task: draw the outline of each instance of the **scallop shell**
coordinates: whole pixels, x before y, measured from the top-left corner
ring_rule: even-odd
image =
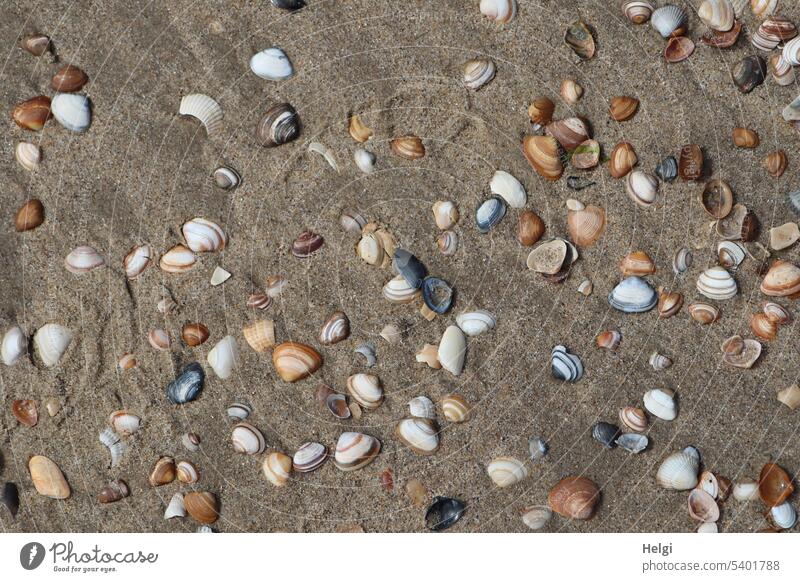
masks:
[[[447,394],[440,401],[444,417],[448,422],[459,423],[465,422],[468,418],[469,414],[471,410],[471,406],[463,396],[456,394]]]
[[[584,208],[582,204],[575,210],[569,209],[567,217],[567,227],[571,240],[578,246],[584,248],[590,247],[598,241],[605,231],[606,221],[606,214],[604,209],[599,207],[590,205]]]
[[[496,486],[503,488],[513,485],[525,479],[528,475],[528,470],[525,462],[521,461],[512,457],[502,456],[493,459],[487,467],[487,473]]]
[[[322,356],[313,348],[304,344],[290,341],[282,343],[275,347],[272,355],[273,363],[278,374],[284,381],[292,383],[308,377],[317,371],[322,366]]]
[[[583,364],[578,356],[567,351],[566,346],[558,345],[553,348],[551,355],[551,370],[554,378],[568,382],[576,382],[580,380],[583,375]]]
[[[502,24],[507,24],[515,18],[517,9],[516,0],[480,0],[480,13],[489,19]]]
[[[298,472],[304,473],[313,471],[321,466],[327,458],[328,454],[327,448],[322,444],[314,442],[308,442],[301,445],[294,455],[292,463],[293,469]]]
[[[169,400],[174,404],[183,404],[195,400],[199,395],[202,390],[205,376],[203,369],[196,361],[186,366],[178,377],[167,385],[166,389],[166,393]]]
[[[650,18],[654,10],[653,6],[649,1],[643,0],[626,0],[622,2],[622,11],[625,16],[631,23],[639,25],[647,22]]]
[[[666,457],[659,467],[656,477],[657,483],[666,489],[683,491],[693,489],[698,483],[699,461],[699,456],[693,453],[694,449],[687,452],[688,446],[685,450],[673,453]]]
[[[659,187],[656,177],[641,170],[633,170],[627,175],[625,186],[627,195],[639,206],[645,208],[652,206],[655,202]]]
[[[552,517],[552,511],[549,507],[543,506],[524,507],[520,512],[523,523],[531,530],[539,530],[545,527]]]
[[[117,467],[126,448],[125,444],[121,441],[120,436],[116,434],[111,428],[106,428],[99,433],[99,440],[109,451],[111,458],[110,468]]]
[[[84,95],[72,93],[58,93],[52,98],[51,107],[51,111],[54,118],[66,129],[74,132],[81,133],[86,132],[91,124],[92,116],[91,103],[88,97]]]
[[[266,442],[263,433],[250,423],[244,422],[240,422],[233,426],[231,438],[235,452],[249,455],[253,455],[262,453],[266,446]]]
[[[425,147],[421,139],[413,134],[400,137],[390,140],[390,149],[395,155],[401,158],[414,161],[423,158],[426,152]]]
[[[29,171],[33,171],[37,169],[41,161],[42,157],[41,148],[34,144],[27,142],[19,142],[15,148],[15,157],[19,164],[25,169]]]
[[[652,14],[650,20],[651,25],[662,37],[666,39],[685,28],[688,20],[686,12],[680,7],[673,5],[665,5],[655,10]]]
[[[177,244],[162,255],[159,261],[159,267],[164,271],[170,273],[183,273],[193,268],[197,260],[196,256],[189,248],[182,244]]]
[[[354,152],[354,161],[359,170],[366,174],[370,174],[374,169],[376,161],[376,155],[362,148],[357,148]]]
[[[578,476],[569,476],[558,482],[550,491],[548,495],[548,503],[552,510],[569,519],[589,520],[593,517],[600,499],[600,489],[595,483],[586,477]]]
[[[58,364],[64,354],[69,346],[74,336],[72,331],[68,328],[58,324],[46,324],[36,331],[33,338],[36,351],[42,361],[46,367],[52,367]]]
[[[292,469],[292,460],[289,456],[277,451],[274,451],[267,454],[264,458],[262,465],[262,470],[267,480],[275,486],[280,487],[286,485],[290,476]]]
[[[7,330],[3,336],[0,348],[0,354],[2,361],[7,367],[15,364],[23,354],[27,353],[27,339],[22,329],[18,326],[14,326]]]
[[[438,360],[442,367],[453,375],[458,376],[463,370],[466,351],[466,338],[464,333],[458,326],[450,325],[443,334],[438,349]]]
[[[293,74],[294,70],[290,60],[284,51],[276,46],[262,50],[251,57],[249,64],[251,71],[259,77],[267,80],[276,81],[284,80],[290,78]]]
[[[278,103],[269,107],[264,114],[257,125],[256,130],[256,138],[259,144],[265,147],[276,147],[287,143],[297,138],[300,133],[300,123],[298,115],[294,108],[288,103]]]
[[[459,314],[456,318],[456,323],[467,336],[474,337],[493,329],[496,323],[496,319],[490,312],[483,310],[478,310],[474,311]]]
[[[209,136],[221,129],[222,125],[223,111],[220,105],[212,98],[203,94],[190,94],[182,98],[179,109],[179,115],[184,116],[193,117],[201,123]]]
[[[415,300],[421,293],[420,289],[410,285],[402,275],[398,275],[387,282],[384,286],[382,291],[384,298],[393,303],[402,304],[409,303]]]
[[[609,295],[608,300],[609,304],[614,308],[625,313],[640,313],[648,311],[654,307],[658,301],[658,296],[655,290],[644,280],[636,276],[631,276],[622,280]]]
[[[595,55],[596,49],[594,38],[588,27],[583,21],[579,19],[568,26],[564,39],[565,42],[581,60],[589,60]]]
[[[510,208],[523,208],[527,200],[527,196],[524,188],[520,182],[513,176],[507,172],[498,169],[494,174],[490,182],[490,188],[493,193],[503,198]]]
[[[271,320],[258,320],[242,328],[243,334],[250,347],[257,352],[262,353],[275,346],[275,335],[274,322]]]
[[[400,421],[395,429],[395,433],[399,440],[417,454],[426,455],[434,453],[439,448],[439,434],[435,422],[429,419],[421,418],[408,418]]]
[[[721,346],[723,353],[723,361],[737,368],[748,369],[752,367],[758,359],[762,350],[762,346],[760,342],[750,339],[745,339],[738,335],[734,335],[725,340]]]
[[[332,314],[326,321],[322,327],[319,337],[320,343],[324,345],[332,345],[346,339],[350,333],[350,325],[349,320],[344,312],[338,311]]]
[[[91,246],[79,246],[69,253],[65,259],[64,263],[67,270],[75,274],[82,274],[103,266],[105,263],[101,255]]]
[[[208,363],[214,371],[217,376],[222,379],[227,379],[232,376],[234,366],[238,357],[236,342],[233,336],[228,335],[221,339],[209,352],[207,356]]]
[[[382,403],[384,399],[384,392],[379,378],[371,374],[359,373],[350,376],[347,381],[347,388],[348,392],[355,401],[364,408],[368,410],[373,410],[378,408]]]
[[[645,432],[649,425],[648,419],[646,413],[641,408],[630,406],[620,409],[619,416],[621,422],[624,426],[633,431],[638,433]]]
[[[523,152],[526,158],[535,171],[547,180],[554,181],[559,179],[563,173],[563,167],[559,145],[557,141],[552,136],[526,135],[523,141]]]
[[[698,16],[703,23],[713,30],[724,32],[729,31],[733,26],[735,18],[734,10],[729,0],[703,0],[698,9]]]
[[[736,282],[727,270],[720,266],[716,266],[705,270],[697,279],[696,288],[703,295],[711,299],[718,300],[724,300],[732,298],[737,295],[738,289]]]
[[[379,440],[372,436],[355,432],[346,432],[341,434],[337,442],[336,449],[334,455],[334,464],[341,470],[346,472],[360,469],[374,461],[381,449],[381,444]]]
[[[673,391],[668,389],[652,389],[645,393],[643,399],[644,405],[646,410],[658,418],[667,421],[672,421],[677,417],[678,409]]]
[[[486,58],[478,58],[467,61],[463,66],[463,83],[466,88],[476,91],[488,83],[494,78],[496,71],[496,66],[493,60]]]

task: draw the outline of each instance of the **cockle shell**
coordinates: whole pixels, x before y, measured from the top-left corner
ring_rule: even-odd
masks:
[[[459,314],[456,318],[456,323],[467,336],[474,337],[493,329],[496,323],[496,319],[490,312],[483,310],[476,310]]]
[[[609,304],[616,309],[628,313],[640,313],[648,311],[657,305],[658,297],[657,292],[642,278],[635,276],[631,276],[622,280],[609,295],[608,300]]]
[[[720,266],[716,266],[705,270],[699,276],[696,283],[696,287],[699,292],[710,299],[719,300],[724,300],[732,298],[737,295],[738,289],[737,283],[727,270]]]
[[[652,389],[645,393],[643,399],[644,406],[646,410],[658,418],[667,421],[672,421],[677,417],[678,409],[674,392],[668,389]]]
[[[487,467],[487,473],[496,486],[503,488],[513,485],[525,479],[528,475],[528,470],[525,462],[521,461],[512,457],[502,456],[493,459]]]
[[[506,24],[512,21],[516,15],[517,6],[516,5],[516,0],[481,0],[479,6],[481,14],[489,19],[502,24]]]
[[[284,51],[276,46],[262,50],[251,57],[249,64],[251,71],[258,76],[266,80],[277,81],[288,79],[293,75],[294,70],[290,60]]]
[[[36,490],[40,495],[54,499],[65,499],[71,496],[71,490],[62,472],[56,463],[47,457],[39,455],[35,455],[29,461],[28,466],[32,481]]]
[[[126,448],[125,444],[121,441],[120,436],[110,428],[106,428],[99,433],[99,440],[109,451],[111,458],[110,468],[117,467]]]
[[[526,135],[523,141],[523,152],[526,158],[535,171],[547,180],[554,181],[559,179],[563,173],[563,167],[559,145],[555,138],[550,136],[538,135]]]
[[[591,205],[585,207],[581,204],[573,209],[568,209],[567,220],[567,227],[571,240],[578,246],[583,248],[590,247],[600,239],[605,231],[606,221],[606,215],[605,210],[599,207]]]
[[[439,448],[439,434],[434,420],[423,418],[408,418],[400,421],[395,429],[395,433],[399,440],[417,454],[426,455],[434,453]]]
[[[222,379],[227,379],[232,376],[234,366],[238,358],[236,342],[234,336],[228,335],[221,339],[208,353],[207,358],[208,363],[214,371],[217,376]]]
[[[705,523],[713,523],[719,520],[720,514],[719,508],[716,502],[712,496],[704,490],[695,488],[690,493],[688,497],[688,503],[689,513],[692,518]]]
[[[380,452],[381,448],[381,444],[379,440],[372,436],[355,432],[346,432],[341,434],[337,442],[336,449],[334,455],[334,463],[336,467],[343,471],[353,471],[362,468],[372,462]]]
[[[627,195],[639,206],[645,208],[652,206],[655,202],[658,191],[658,181],[655,176],[641,170],[632,170],[626,177],[625,187]]]
[[[67,270],[75,274],[82,274],[103,266],[105,263],[101,255],[91,246],[78,246],[66,256],[64,263]]]
[[[393,153],[400,158],[413,161],[423,158],[426,152],[425,147],[421,139],[414,135],[408,135],[396,138],[390,140],[390,148]]]
[[[3,336],[2,340],[2,344],[0,348],[0,355],[3,363],[7,366],[14,365],[27,350],[27,339],[22,329],[18,326],[14,326],[7,330]]]
[[[92,115],[91,110],[91,103],[88,97],[84,95],[71,93],[58,93],[52,98],[51,107],[51,111],[54,118],[66,129],[78,133],[86,132],[91,124]]]
[[[596,49],[594,38],[591,31],[583,21],[579,19],[569,25],[565,33],[564,40],[565,42],[581,60],[589,60],[595,55]]]
[[[221,129],[222,125],[223,111],[219,103],[209,96],[202,94],[189,94],[182,98],[179,109],[179,115],[186,117],[192,117],[198,120],[203,126],[209,136]]]
[[[438,360],[443,368],[455,376],[459,376],[463,369],[466,352],[466,338],[464,333],[458,326],[450,325],[443,334],[438,347]]]
[[[213,493],[205,491],[193,491],[186,494],[184,498],[184,503],[186,510],[190,516],[196,521],[203,524],[210,524],[216,522],[219,517],[219,502],[217,498]]]
[[[552,517],[552,511],[549,507],[543,506],[533,506],[523,508],[520,512],[523,523],[531,530],[539,530],[545,527]]]
[[[609,157],[609,170],[612,177],[618,179],[627,176],[638,162],[638,158],[632,145],[626,142],[619,142],[612,150]]]
[[[74,336],[72,331],[68,328],[58,324],[46,324],[38,329],[34,335],[34,343],[38,356],[46,367],[52,367],[58,364],[64,354],[69,346]]]
[[[686,12],[680,7],[673,5],[665,5],[655,10],[652,14],[650,20],[652,27],[665,39],[676,34],[685,28],[688,18]]]
[[[493,193],[503,198],[510,208],[523,208],[527,200],[526,191],[520,182],[513,176],[509,173],[501,170],[497,170],[490,181],[490,188]]]
[[[721,347],[723,354],[723,361],[735,367],[740,368],[747,369],[752,367],[760,356],[762,349],[761,343],[755,340],[742,338],[741,336],[735,335],[728,338],[722,343]]]
[[[33,171],[37,169],[41,161],[42,157],[41,148],[37,145],[27,142],[19,142],[15,148],[15,157],[19,164],[25,169],[29,171]]]
[[[595,483],[586,477],[578,476],[569,476],[558,482],[550,491],[548,495],[548,503],[552,510],[567,518],[574,519],[587,520],[593,517],[600,499],[600,489]]]
[[[321,466],[328,457],[328,452],[326,447],[320,443],[312,442],[308,442],[301,445],[293,457],[293,469],[298,472],[304,473],[313,471]]]
[[[184,495],[181,493],[175,493],[171,499],[164,513],[164,519],[182,518],[186,516],[186,512],[184,500]]]
[[[123,259],[123,264],[127,279],[134,279],[140,275],[147,267],[150,263],[152,256],[152,248],[147,244],[133,246]]]
[[[296,110],[288,103],[278,103],[269,107],[263,115],[256,128],[256,138],[259,144],[265,147],[276,147],[287,143],[297,138],[300,133],[300,121]]]
[[[197,257],[189,248],[182,244],[177,244],[162,255],[159,261],[159,267],[164,271],[170,273],[182,273],[191,269],[196,263]]]
[[[324,323],[320,332],[319,340],[322,345],[332,345],[346,339],[350,333],[350,322],[345,313],[341,311],[335,311]]]
[[[566,346],[558,345],[553,348],[551,355],[551,371],[554,378],[568,382],[576,382],[581,379],[583,372],[583,364],[578,356],[567,351]]]
[[[368,410],[373,410],[378,408],[382,403],[384,399],[384,393],[379,377],[371,374],[359,373],[350,376],[347,381],[347,388],[348,392],[355,401],[364,408]]]
[[[303,379],[315,373],[322,366],[322,356],[312,347],[301,343],[289,341],[280,344],[273,349],[272,359],[277,373],[286,382],[295,382]]]
[[[195,218],[183,224],[182,231],[188,247],[195,252],[211,252],[222,250],[226,245],[228,240],[226,235],[220,226],[213,222],[202,218]]]
[[[253,455],[262,453],[267,445],[263,433],[257,428],[248,422],[239,422],[233,427],[231,437],[234,449],[236,452],[249,455]]]
[[[205,374],[201,366],[196,361],[187,365],[182,371],[166,388],[166,393],[169,400],[174,404],[183,404],[195,400],[199,395],[202,390]]]
[[[496,66],[493,60],[488,58],[477,58],[467,61],[463,66],[463,83],[466,88],[476,91],[488,83],[494,78],[496,71]]]
[[[704,0],[698,9],[698,16],[703,23],[713,30],[724,32],[728,31],[733,27],[735,16],[734,10],[729,0]]]
[[[124,437],[130,436],[138,432],[141,426],[141,418],[138,416],[126,410],[118,410],[111,414],[108,421],[112,428],[120,435]]]
[[[409,409],[409,414],[413,417],[435,419],[436,415],[435,406],[431,400],[424,396],[417,396],[409,401],[408,405]]]
[[[761,283],[760,288],[761,292],[768,296],[777,297],[784,297],[795,298],[800,296],[800,269],[794,264],[784,260],[776,260],[770,267]]]
[[[265,456],[262,465],[262,470],[267,480],[275,486],[280,487],[286,485],[290,476],[292,469],[292,460],[289,456],[277,451],[272,451]]]
[[[245,338],[250,347],[257,352],[262,353],[275,346],[275,337],[274,322],[271,320],[264,320],[258,320],[244,327],[242,331]]]
[[[448,394],[443,397],[440,402],[445,419],[450,422],[457,423],[461,423],[466,421],[471,410],[471,406],[467,400],[462,396],[458,394]]]
[[[637,25],[646,23],[650,18],[654,10],[653,6],[649,1],[643,0],[624,0],[622,3],[622,11],[626,18],[632,23]]]
[[[682,451],[673,453],[666,457],[659,467],[656,475],[656,479],[659,485],[666,489],[677,490],[681,491],[693,489],[698,483],[699,461],[699,456],[693,447],[688,447]]]

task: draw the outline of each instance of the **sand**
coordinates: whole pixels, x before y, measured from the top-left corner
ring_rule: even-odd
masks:
[[[527,251],[515,241],[517,209],[487,236],[477,232],[473,217],[495,169],[510,171],[526,185],[529,208],[543,216],[549,235],[566,235],[566,180],[548,184],[532,171],[520,151],[521,138],[531,128],[525,111],[533,96],[548,95],[557,102],[557,116],[585,115],[606,152],[619,140],[633,143],[645,170],[687,142],[703,146],[711,174],[725,179],[762,221],[762,244],[770,227],[793,219],[785,196],[797,184],[796,137],[779,115],[797,89],[768,83],[741,96],[727,73],[733,63],[754,51],[745,38],[727,52],[700,46],[689,62],[668,66],[660,56],[665,42],[648,26],[632,26],[620,16],[616,1],[522,1],[517,20],[503,28],[481,17],[475,0],[322,2],[288,15],[265,2],[5,2],[0,10],[0,36],[4,50],[0,89],[6,120],[15,103],[41,93],[50,95],[49,80],[56,67],[13,46],[22,31],[49,33],[62,60],[88,72],[95,118],[86,135],[70,134],[52,120],[41,134],[25,132],[8,121],[2,142],[3,216],[0,232],[0,324],[20,324],[29,335],[48,321],[68,325],[77,335],[59,366],[47,370],[31,357],[0,370],[2,479],[19,484],[23,504],[16,521],[0,510],[1,531],[195,531],[191,519],[164,521],[163,508],[180,486],[149,487],[147,473],[161,454],[194,461],[203,475],[196,488],[216,492],[223,508],[217,531],[330,531],[359,524],[368,532],[423,531],[424,507],[414,507],[402,491],[408,479],[419,478],[433,495],[457,496],[469,505],[454,532],[523,532],[519,508],[545,503],[548,490],[565,475],[584,474],[603,488],[597,517],[587,523],[554,518],[544,531],[588,532],[693,531],[685,494],[661,490],[653,478],[663,456],[690,443],[701,451],[704,467],[735,480],[753,478],[770,455],[793,474],[800,466],[797,415],[775,401],[775,393],[798,378],[796,323],[783,327],[752,370],[738,370],[720,363],[719,342],[734,333],[749,335],[748,321],[762,301],[756,262],[748,259],[735,275],[741,293],[720,305],[723,319],[711,326],[697,326],[684,310],[670,319],[613,312],[605,298],[619,278],[617,263],[630,250],[645,249],[659,266],[651,281],[684,293],[687,305],[700,298],[694,286],[698,273],[715,263],[715,243],[696,197],[701,185],[679,181],[662,187],[656,207],[638,210],[604,167],[587,174],[598,184],[576,196],[608,210],[608,233],[582,254],[566,283],[552,285],[525,268]],[[342,232],[337,217],[348,206],[385,225],[436,274],[453,284],[458,294],[453,312],[428,323],[414,306],[392,306],[380,294],[391,272],[367,265],[354,256],[355,238]],[[344,430],[361,430],[383,441],[379,459],[361,471],[343,474],[331,462],[278,490],[263,479],[259,458],[234,454],[225,407],[235,401],[247,402],[270,447],[292,453],[306,440],[332,445]],[[292,385],[279,381],[270,358],[247,347],[240,330],[257,316],[275,319],[278,337],[316,344],[320,325],[335,309],[347,312],[353,329],[349,340],[321,349],[326,363],[315,376]],[[132,245],[148,241],[159,254],[180,241],[180,224],[197,215],[220,223],[231,239],[225,252],[205,255],[188,275],[167,275],[153,266],[136,282],[126,282],[120,261]],[[596,420],[617,421],[617,410],[656,386],[678,392],[681,412],[675,422],[653,422],[650,448],[639,456],[600,447],[589,434]],[[434,456],[418,457],[400,445],[392,431],[411,397],[424,394],[436,401],[448,392],[460,392],[476,406],[467,424],[442,423],[442,447]],[[352,350],[366,339],[375,342],[387,401],[358,421],[337,421],[313,401],[319,381],[343,391],[348,374],[365,371]],[[436,343],[457,312],[485,308],[497,315],[497,329],[469,341],[466,369],[459,378],[415,363],[414,354],[425,342]],[[530,435],[543,435],[552,451],[524,482],[503,490],[493,487],[484,468],[495,455],[525,456]],[[252,132],[265,107],[282,99],[295,105],[303,124],[301,139],[276,149],[258,147]],[[123,408],[139,413],[144,425],[115,469],[97,438],[111,412]],[[66,502],[40,497],[33,489],[26,462],[33,454],[47,455],[61,466],[74,492]],[[209,138],[196,123],[176,117],[180,98],[193,91],[213,95],[225,109],[224,131]],[[461,210],[460,249],[452,258],[439,254],[430,206],[438,199],[453,199]],[[209,374],[201,398],[180,408],[168,404],[163,389],[184,364],[201,361]],[[247,67],[252,53],[273,45],[284,47],[297,70],[294,78],[277,84],[258,79]],[[366,147],[377,155],[376,173],[363,176],[350,161],[356,145],[345,132],[349,112],[360,112],[376,134]],[[146,341],[149,329],[165,326],[176,339],[183,322],[202,321],[212,330],[208,343],[193,349],[176,340],[169,352],[155,352]],[[582,64],[561,41],[565,29],[580,13],[596,32],[598,57]],[[228,333],[238,339],[240,359],[233,378],[220,381],[204,362],[209,349]],[[583,359],[586,375],[576,385],[555,381],[549,373],[549,350],[562,343]],[[497,78],[475,94],[460,86],[460,64],[478,54],[497,62]],[[719,525],[724,532],[762,529],[761,505],[727,502]],[[82,243],[92,245],[106,258],[108,267],[78,277],[63,269],[63,256]],[[244,300],[275,273],[288,278],[287,292],[265,312],[253,313]],[[32,233],[13,232],[15,208],[33,195],[45,202],[47,221]],[[407,132],[422,136],[428,155],[415,163],[391,156],[387,140]],[[27,173],[13,161],[13,147],[22,138],[41,144],[45,158],[37,173]],[[289,255],[290,242],[306,228],[325,236],[323,251],[304,261]],[[642,100],[635,119],[618,125],[607,115],[608,99],[624,93]],[[20,426],[9,411],[13,399],[38,399],[42,418],[34,429]],[[109,479],[127,479],[132,496],[114,505],[98,505],[96,495]],[[787,149],[790,169],[779,181],[768,178],[759,161],[777,147]],[[215,189],[210,173],[224,162],[239,170],[244,181],[233,193]],[[756,150],[736,150],[729,136],[738,124],[758,130],[762,143]],[[558,99],[558,84],[569,76],[587,90],[573,110]],[[594,336],[603,329],[619,329],[625,339],[613,354],[595,348]],[[305,148],[313,139],[331,146],[341,167],[339,174]],[[393,320],[409,326],[402,344],[390,346],[376,334]],[[684,245],[694,250],[694,266],[675,278],[671,256]],[[675,360],[672,368],[656,373],[647,363],[655,349]],[[189,454],[179,442],[188,429],[202,436],[202,451]],[[223,286],[210,287],[209,275],[218,264],[234,274]],[[136,353],[140,366],[121,374],[115,364],[124,352]],[[395,492],[381,490],[377,475],[389,466],[395,473]],[[155,308],[166,292],[180,307],[166,319]],[[58,395],[64,408],[51,419],[40,402]],[[586,299],[575,290],[585,277],[594,282],[594,294]],[[691,14],[691,36],[699,38],[704,26]],[[800,8],[783,2],[785,15],[798,21]],[[797,246],[778,255],[798,260]],[[753,31],[757,21],[747,13],[746,30]]]

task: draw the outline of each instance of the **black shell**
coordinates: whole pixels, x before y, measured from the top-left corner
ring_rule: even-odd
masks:
[[[20,503],[19,496],[19,492],[16,484],[12,482],[6,482],[3,487],[2,492],[2,497],[0,498],[0,502],[8,509],[11,514],[12,518],[15,518],[18,512]]]
[[[405,249],[396,249],[393,259],[393,268],[395,272],[403,277],[409,285],[418,290],[423,285],[423,280],[427,275],[427,269],[418,258]]]
[[[766,63],[762,57],[753,55],[746,57],[737,63],[731,70],[731,77],[741,93],[748,93],[764,82],[767,71]]]
[[[205,375],[200,363],[194,362],[185,367],[181,374],[167,386],[166,393],[169,400],[174,404],[183,404],[195,400],[199,395],[202,390]]]
[[[289,142],[297,138],[300,132],[300,124],[298,115],[294,108],[288,103],[279,103],[270,107],[259,122],[256,129],[256,138],[261,145],[267,147],[275,147]]]
[[[442,497],[436,497],[433,502],[429,507],[425,515],[425,519],[426,527],[433,531],[441,531],[447,529],[456,523],[462,516],[466,508],[466,504],[459,500],[454,498]]]
[[[656,175],[664,182],[672,182],[678,176],[678,167],[677,162],[674,156],[669,156],[663,160],[656,166],[655,171]]]
[[[592,429],[593,438],[610,450],[616,446],[616,440],[620,433],[620,428],[613,424],[601,421],[595,424]]]
[[[304,0],[271,0],[272,5],[278,8],[285,10],[293,11],[298,10],[302,8],[306,5]]]
[[[436,313],[441,315],[449,311],[452,305],[454,292],[451,286],[445,280],[430,276],[423,279],[422,288],[423,299],[427,307]]]

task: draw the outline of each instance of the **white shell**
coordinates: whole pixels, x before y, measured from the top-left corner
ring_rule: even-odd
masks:
[[[96,250],[90,246],[79,246],[69,253],[65,259],[65,266],[67,270],[75,274],[82,274],[104,265],[104,260]]]
[[[759,487],[757,482],[753,481],[745,481],[734,484],[732,496],[738,501],[751,501],[760,499],[759,492]]]
[[[791,65],[796,66],[800,65],[800,35],[785,44],[783,50],[782,55],[783,59]]]
[[[276,46],[262,50],[251,57],[249,65],[252,72],[263,79],[274,81],[278,81],[288,79],[293,75],[294,69],[288,57],[284,51]]]
[[[717,251],[720,264],[724,267],[735,269],[737,267],[743,262],[746,257],[746,251],[742,245],[734,241],[725,240],[719,242],[717,245]]]
[[[190,94],[182,98],[179,109],[179,114],[183,116],[195,117],[204,127],[208,136],[220,130],[222,125],[223,110],[219,104],[212,98],[203,94]]]
[[[494,78],[496,71],[496,65],[491,59],[485,58],[478,58],[467,61],[463,66],[463,82],[466,88],[476,91],[488,83]]]
[[[2,340],[2,345],[0,349],[0,353],[3,363],[8,366],[15,364],[18,360],[27,350],[27,339],[22,329],[18,326],[14,326],[5,333]]]
[[[435,419],[436,417],[436,411],[434,403],[428,398],[424,396],[417,396],[408,403],[410,414],[413,417]]]
[[[182,273],[188,271],[196,264],[197,258],[195,254],[189,248],[182,244],[179,244],[174,246],[162,255],[159,261],[159,267],[164,271],[170,273]]]
[[[164,516],[165,519],[171,519],[176,517],[181,518],[186,517],[186,512],[184,502],[184,497],[182,493],[175,493],[171,499],[165,511]]]
[[[516,16],[516,0],[480,0],[480,12],[485,16],[491,20],[502,23],[508,23]]]
[[[698,278],[696,284],[697,290],[703,295],[711,299],[718,300],[725,300],[734,297],[738,291],[738,287],[736,282],[727,270],[720,266],[715,266],[704,271]]]
[[[373,172],[375,165],[376,157],[373,153],[361,148],[357,148],[354,153],[354,161],[359,170],[366,174],[369,174]]]
[[[356,402],[364,408],[371,410],[376,409],[383,401],[384,395],[380,380],[377,376],[370,374],[358,373],[349,377],[347,381],[347,388],[348,392]]]
[[[85,132],[90,126],[92,117],[91,110],[91,104],[89,99],[86,95],[71,93],[59,93],[52,98],[51,105],[51,111],[56,120],[65,128],[71,131],[79,133]]]
[[[25,169],[29,171],[35,171],[41,162],[41,148],[33,143],[25,142],[20,142],[16,145],[15,152],[15,157],[19,164]]]
[[[513,485],[525,479],[528,475],[528,470],[525,463],[514,458],[505,457],[498,457],[492,460],[487,467],[487,472],[489,476],[496,485],[501,488]]]
[[[653,28],[664,38],[669,38],[675,30],[686,24],[688,18],[686,12],[680,7],[673,5],[666,5],[652,12],[650,21]]]
[[[396,429],[396,432],[403,442],[415,451],[421,454],[429,454],[435,452],[439,446],[439,436],[434,424],[429,419],[411,418],[401,420]]]
[[[640,207],[647,208],[651,206],[655,203],[658,191],[658,181],[656,177],[648,173],[641,170],[633,170],[626,176],[625,186],[626,192],[631,199]]]
[[[262,453],[266,447],[266,442],[263,433],[257,428],[251,424],[246,422],[239,422],[233,428],[231,438],[235,451],[242,454],[253,455]]]
[[[770,517],[776,526],[782,529],[791,529],[797,522],[797,513],[793,506],[788,502],[784,502],[783,504],[773,507],[770,511]]]
[[[146,269],[150,262],[152,257],[152,248],[147,244],[134,246],[123,259],[123,264],[127,279],[133,279],[139,276]]]
[[[319,142],[311,142],[308,146],[308,151],[322,156],[334,171],[339,172],[339,166],[331,149]]]
[[[446,200],[442,200],[434,203],[432,209],[436,226],[441,230],[446,230],[452,228],[458,221],[460,217],[460,214],[456,205],[452,201]]]
[[[735,16],[734,10],[729,0],[704,0],[698,9],[698,16],[704,24],[713,30],[723,32],[727,32],[733,27]]]
[[[138,432],[141,426],[141,417],[126,411],[122,410],[110,414],[109,423],[117,433],[124,437],[130,436]]]
[[[549,507],[543,506],[536,506],[532,507],[526,508],[522,514],[523,523],[532,530],[538,530],[543,528],[549,521],[552,517],[552,511]]]
[[[490,188],[493,193],[503,198],[510,207],[515,208],[522,208],[526,205],[527,197],[526,192],[522,184],[513,176],[507,172],[498,169],[494,174],[490,182]]]
[[[493,329],[496,324],[496,320],[490,312],[483,310],[475,310],[477,311],[466,312],[461,314],[456,317],[456,323],[467,336],[474,337]]]
[[[708,523],[703,523],[698,526],[697,533],[718,533],[718,527],[717,523],[713,522],[706,522]]]
[[[214,268],[210,282],[211,286],[216,286],[220,285],[226,281],[232,276],[231,273],[222,268],[218,266]]]
[[[195,218],[183,224],[182,228],[182,232],[188,247],[195,252],[211,252],[220,250],[224,248],[228,241],[227,236],[219,225],[211,221],[201,218]]]
[[[337,442],[334,457],[334,463],[340,470],[347,471],[352,471],[363,467],[372,462],[379,452],[381,447],[380,442],[374,436],[356,432],[346,432],[341,434]]]
[[[466,337],[460,328],[451,324],[445,331],[440,341],[438,349],[438,360],[443,368],[455,376],[457,376],[463,371],[466,349]]]
[[[73,339],[73,334],[71,330],[58,324],[46,324],[37,330],[34,336],[34,344],[38,354],[46,367],[52,367],[57,364]]]
[[[228,335],[221,339],[207,355],[207,360],[217,376],[222,379],[227,379],[232,375],[235,362],[237,358],[237,351],[236,342],[233,336]]]
[[[689,490],[694,488],[698,482],[699,458],[685,449],[671,454],[662,462],[657,472],[656,478],[659,485],[667,489],[678,490]]]
[[[658,295],[654,289],[642,278],[635,276],[629,276],[616,285],[608,297],[609,304],[616,309],[628,313],[640,313],[648,311],[654,307],[658,301]]]
[[[411,302],[421,293],[420,290],[411,286],[402,275],[398,275],[386,283],[383,288],[383,295],[389,302],[402,304]]]
[[[643,399],[644,405],[647,411],[659,418],[666,421],[673,421],[677,416],[677,406],[673,394],[668,391],[660,389],[652,389],[645,393]]]
[[[120,461],[123,454],[126,449],[125,445],[117,434],[110,428],[106,428],[101,432],[99,434],[99,439],[102,444],[108,448],[111,458],[111,468],[116,467]]]

